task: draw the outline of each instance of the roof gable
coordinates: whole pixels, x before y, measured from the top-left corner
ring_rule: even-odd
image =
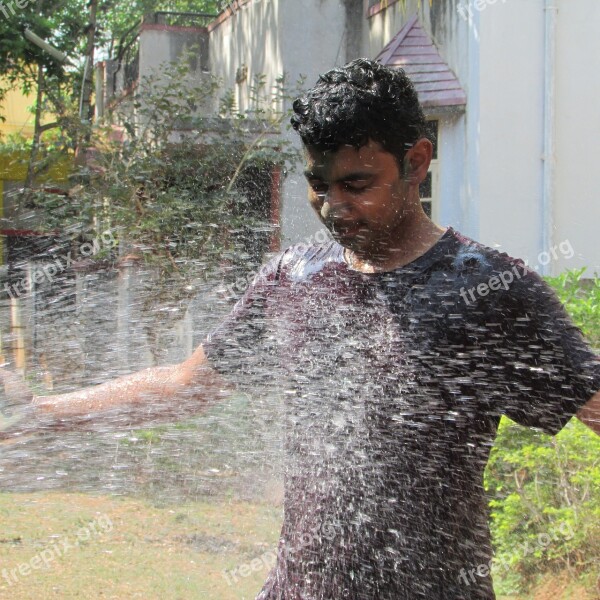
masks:
[[[417,91],[421,103],[424,108],[465,107],[467,98],[458,79],[441,56],[437,48],[427,33],[423,28],[415,14],[375,59],[386,66],[402,68],[412,80]]]

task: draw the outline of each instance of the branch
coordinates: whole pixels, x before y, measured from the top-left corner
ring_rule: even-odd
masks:
[[[60,127],[60,123],[58,122],[55,122],[51,123],[40,126],[39,131],[40,134],[51,129],[55,128]]]
[[[236,169],[228,186],[226,190],[227,193],[231,192],[236,181],[255,147],[269,134],[272,132],[268,129],[266,129],[253,140],[248,147]],[[284,114],[281,118],[276,120],[274,124],[279,125],[283,122],[285,116]]]

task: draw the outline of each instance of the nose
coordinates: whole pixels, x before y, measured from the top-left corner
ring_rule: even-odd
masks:
[[[320,212],[323,219],[328,222],[344,221],[350,218],[351,214],[351,204],[342,192],[330,189],[324,196],[324,201]]]

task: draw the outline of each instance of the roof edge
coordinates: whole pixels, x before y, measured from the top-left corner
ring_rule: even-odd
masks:
[[[382,65],[392,68],[401,68],[407,71],[410,79],[410,72],[417,72],[418,76],[412,81],[423,108],[437,110],[442,108],[466,106],[467,96],[459,79],[441,54],[431,35],[425,29],[419,21],[417,14],[413,14],[388,44],[384,47],[376,58]]]
[[[216,17],[214,21],[209,24],[207,28],[209,32],[211,32],[229,19],[244,6],[253,0],[232,0],[227,7],[223,9],[221,13]]]
[[[206,32],[208,31],[207,27],[184,26],[176,25],[172,25],[149,23],[143,23],[139,28],[140,33],[146,31],[159,31],[182,32]]]
[[[397,46],[398,46],[402,43],[409,32],[414,26],[418,21],[418,15],[414,14],[405,24],[399,32],[394,37],[386,47],[389,48],[385,54],[381,54],[378,58],[382,64],[386,64],[386,63],[393,54]]]

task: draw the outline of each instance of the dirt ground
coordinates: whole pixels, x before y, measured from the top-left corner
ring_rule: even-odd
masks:
[[[559,575],[548,576],[543,579],[542,583],[535,587],[528,596],[522,596],[498,597],[498,600],[600,600],[600,587],[597,587],[595,592],[589,591],[589,587],[583,585],[577,582],[573,582],[569,574],[565,572]],[[600,584],[600,577],[597,583]]]

